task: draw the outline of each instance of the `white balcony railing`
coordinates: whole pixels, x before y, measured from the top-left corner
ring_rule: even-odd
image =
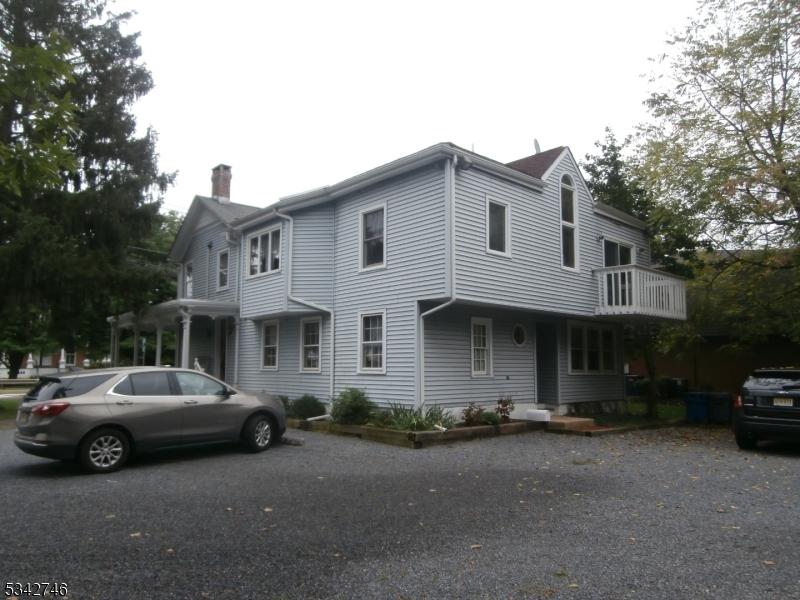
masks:
[[[686,320],[686,296],[684,280],[676,276],[650,268],[633,265],[615,266],[595,270],[598,283],[599,300],[596,315],[639,315],[682,320]]]

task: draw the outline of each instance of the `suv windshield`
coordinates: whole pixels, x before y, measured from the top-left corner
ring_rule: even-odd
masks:
[[[114,373],[81,377],[75,377],[53,378],[45,377],[41,378],[39,383],[27,393],[22,402],[34,402],[73,397],[87,393],[115,375]]]

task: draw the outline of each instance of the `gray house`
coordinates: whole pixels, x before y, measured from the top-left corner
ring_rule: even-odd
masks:
[[[230,168],[222,164],[214,170],[212,198],[195,197],[169,257],[179,265],[179,298],[152,308],[147,314],[111,317],[113,345],[121,327],[142,331],[179,330],[181,365],[195,365],[243,389],[297,397],[308,392],[327,402],[346,387],[364,388],[375,403],[459,407],[471,402],[494,403],[500,394],[511,394],[518,407],[539,406],[562,412],[572,403],[623,398],[623,324],[627,322],[685,318],[685,292],[683,280],[651,268],[645,222],[593,200],[569,148],[555,148],[505,165],[445,142],[330,186],[288,197],[261,209],[230,202]]]

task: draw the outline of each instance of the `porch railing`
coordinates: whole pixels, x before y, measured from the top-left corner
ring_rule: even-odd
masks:
[[[614,266],[595,270],[598,284],[599,303],[595,313],[599,315],[640,315],[682,320],[686,320],[686,298],[685,283],[682,278],[654,269],[635,265]]]

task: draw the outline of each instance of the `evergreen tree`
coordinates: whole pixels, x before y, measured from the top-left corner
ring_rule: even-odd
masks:
[[[48,338],[53,346],[105,349],[108,334],[104,316],[127,309],[140,310],[150,303],[168,296],[173,275],[153,261],[132,260],[129,248],[140,245],[162,221],[159,211],[160,197],[173,177],[158,170],[154,131],[138,135],[131,105],[153,87],[149,71],[141,63],[137,34],[124,34],[119,27],[131,16],[109,14],[106,0],[0,0],[0,55],[4,56],[0,102],[0,158],[13,157],[0,168],[0,277],[6,286],[0,298],[0,351],[7,353],[12,371],[23,355]]]

